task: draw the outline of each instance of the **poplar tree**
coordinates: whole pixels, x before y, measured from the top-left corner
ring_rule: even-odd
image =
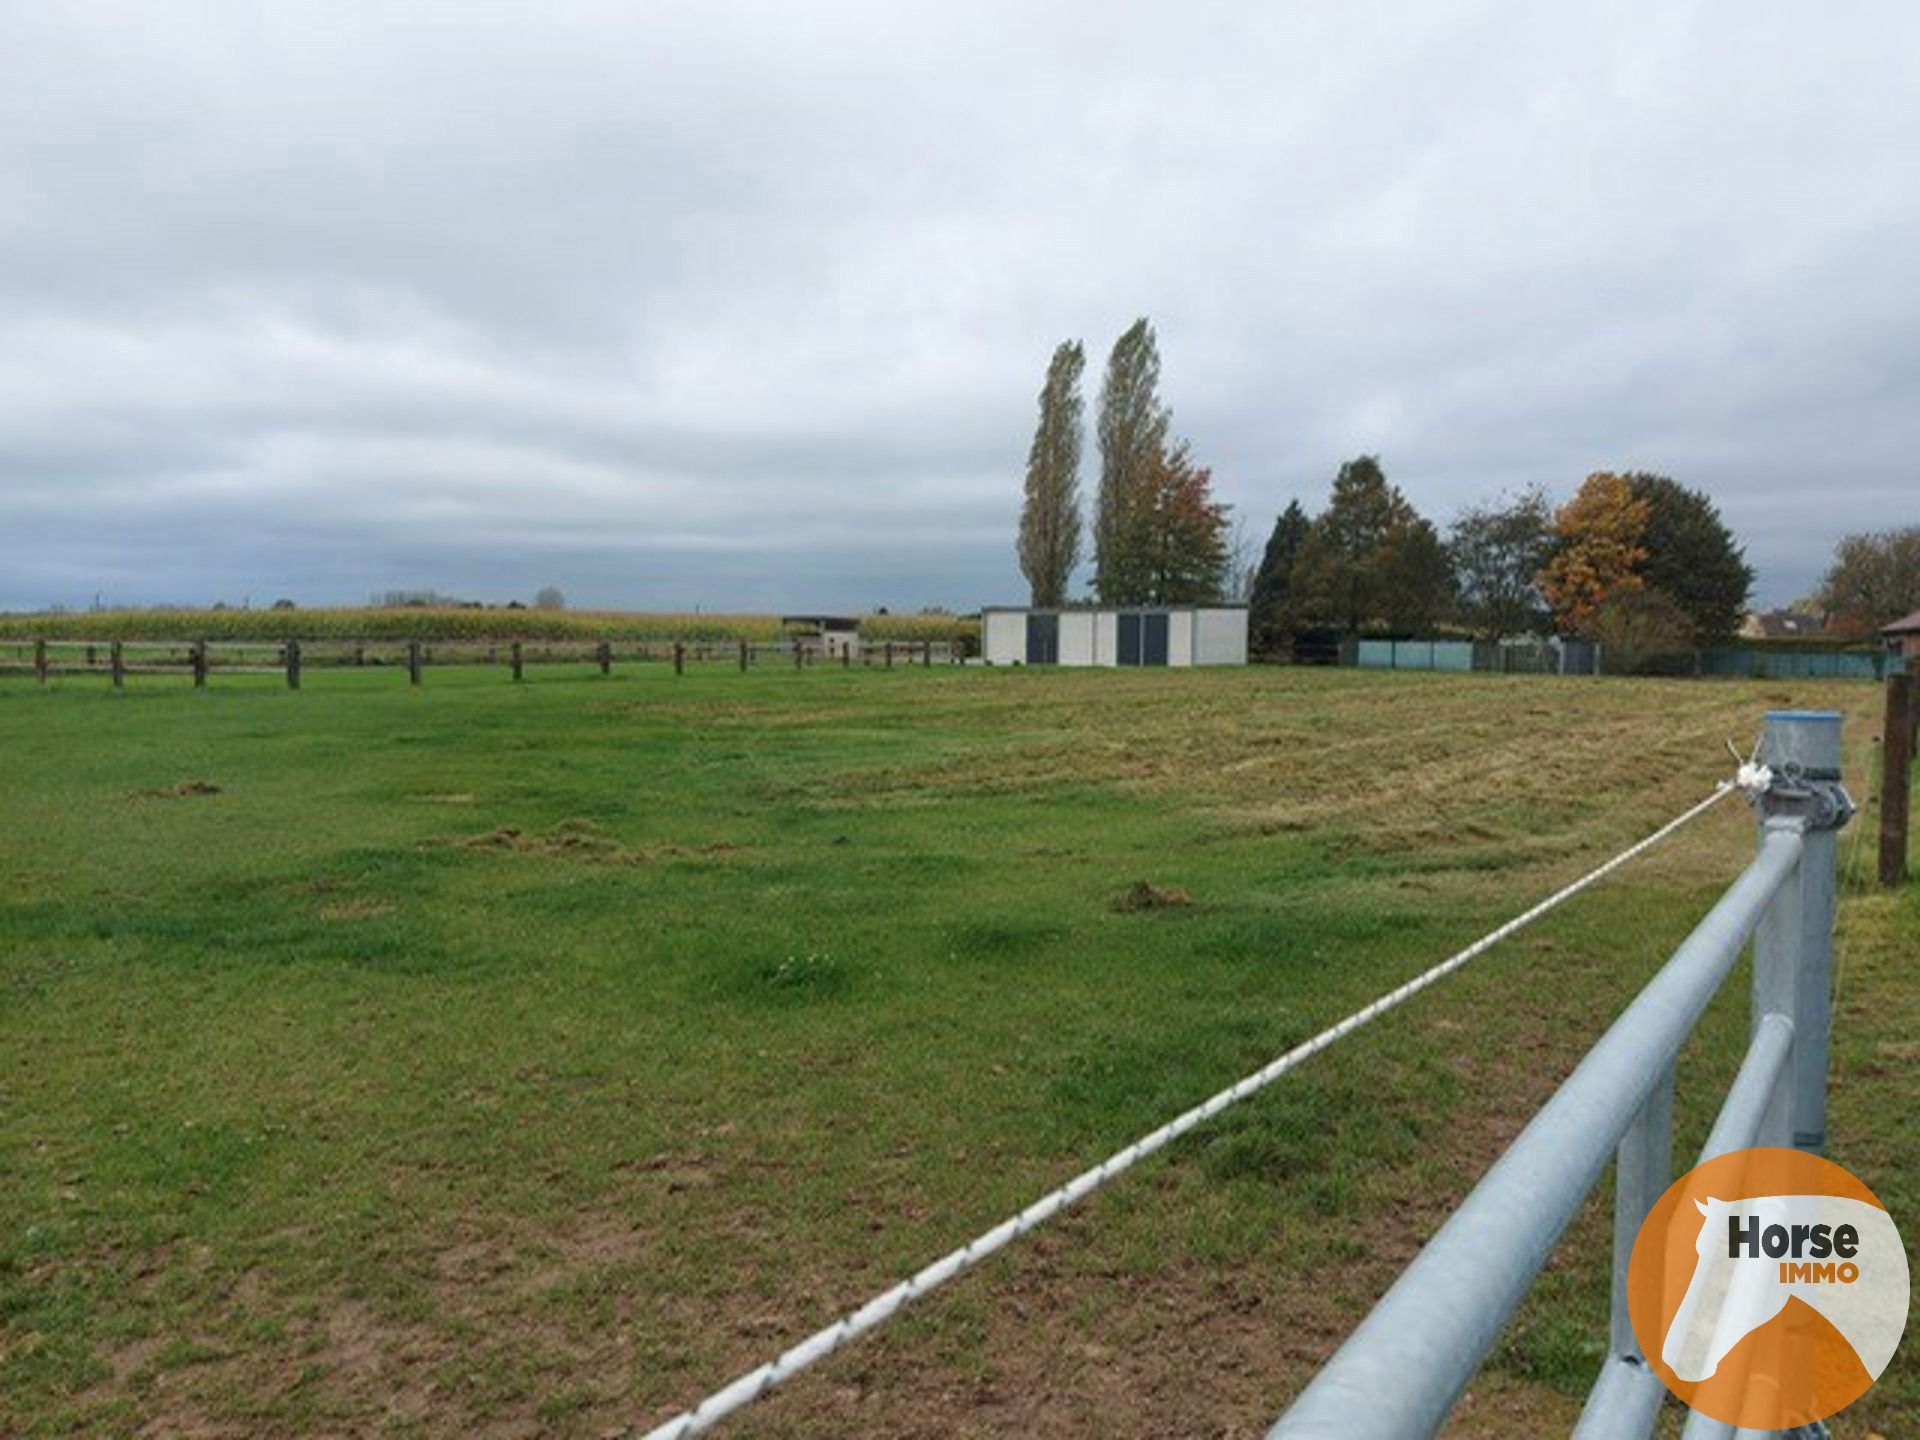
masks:
[[[1062,342],[1054,351],[1039,398],[1039,419],[1027,462],[1024,502],[1018,536],[1018,559],[1035,607],[1055,608],[1065,603],[1070,576],[1080,557],[1082,526],[1080,514],[1079,469],[1083,407],[1079,384],[1084,367],[1084,351],[1077,341]]]
[[[1136,604],[1148,601],[1154,581],[1154,528],[1157,491],[1166,466],[1169,416],[1158,395],[1160,365],[1155,333],[1148,319],[1141,317],[1115,342],[1108,361],[1097,422],[1101,472],[1094,517],[1095,588],[1103,604]]]

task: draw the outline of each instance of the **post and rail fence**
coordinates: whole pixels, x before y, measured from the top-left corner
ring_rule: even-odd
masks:
[[[612,676],[616,664],[670,663],[682,675],[694,664],[734,663],[742,674],[767,661],[790,657],[797,670],[831,657],[843,668],[895,668],[896,656],[907,666],[960,665],[967,657],[961,643],[937,641],[875,641],[859,647],[838,646],[830,656],[804,641],[615,641],[604,639],[505,642],[471,639],[220,641],[73,640],[42,638],[26,641],[0,641],[0,674],[25,672],[44,685],[57,676],[99,675],[123,689],[129,676],[176,675],[189,677],[196,688],[206,688],[213,676],[280,675],[290,689],[301,689],[304,675],[316,669],[404,667],[413,686],[423,685],[426,670],[443,666],[504,667],[512,680],[522,682],[533,665],[572,664],[595,666],[601,676]]]
[[[1640,1350],[1627,1315],[1626,1271],[1634,1236],[1672,1177],[1673,1079],[1678,1054],[1752,937],[1754,953],[1750,1042],[1700,1159],[1760,1144],[1824,1152],[1835,881],[1835,835],[1854,811],[1841,780],[1841,719],[1836,712],[1782,711],[1766,717],[1761,756],[1773,779],[1756,800],[1760,835],[1754,860],[1592,1049],[1271,1430],[1269,1440],[1419,1440],[1437,1433],[1607,1165],[1615,1160],[1610,1348],[1573,1434],[1577,1440],[1635,1440],[1652,1435],[1665,1390]],[[1747,1435],[1697,1412],[1686,1422],[1684,1440]]]

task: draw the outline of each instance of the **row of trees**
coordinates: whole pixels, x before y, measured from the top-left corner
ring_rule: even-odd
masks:
[[[1171,415],[1159,396],[1160,363],[1154,327],[1143,317],[1119,337],[1110,352],[1096,422],[1101,471],[1092,520],[1094,591],[1102,604],[1190,604],[1221,599],[1230,575],[1227,507],[1213,501],[1211,470],[1196,464],[1187,442],[1170,434]],[[1079,341],[1066,341],[1055,350],[1039,398],[1039,420],[1028,461],[1018,543],[1019,562],[1037,608],[1066,604],[1072,573],[1081,560],[1084,537],[1079,476],[1084,408],[1080,387],[1086,357]]]
[[[1920,610],[1920,524],[1881,532],[1846,535],[1837,545],[1833,561],[1816,596],[1798,606],[1825,616],[1830,630],[1842,636],[1863,638],[1874,634],[1882,627]]]
[[[1296,500],[1280,515],[1255,573],[1249,598],[1256,644],[1280,650],[1302,631],[1419,634],[1448,623],[1463,625],[1485,639],[1544,630],[1589,637],[1634,654],[1723,642],[1739,625],[1754,574],[1708,497],[1657,474],[1596,472],[1558,511],[1538,487],[1469,508],[1458,515],[1444,538],[1387,478],[1376,457],[1365,454],[1341,466],[1326,510],[1311,519]]]
[[[1484,639],[1550,631],[1597,640],[1629,667],[1667,652],[1727,642],[1739,629],[1755,575],[1707,494],[1648,472],[1596,472],[1559,508],[1537,487],[1468,507],[1441,533],[1388,479],[1376,456],[1362,455],[1341,465],[1325,510],[1313,516],[1296,500],[1280,515],[1251,576],[1239,571],[1229,540],[1228,507],[1213,500],[1212,474],[1171,431],[1171,414],[1159,396],[1160,362],[1154,328],[1142,317],[1117,339],[1109,353],[1095,421],[1100,467],[1090,526],[1083,518],[1080,478],[1085,410],[1081,389],[1087,356],[1077,339],[1056,347],[1039,396],[1039,419],[1027,463],[1017,554],[1035,607],[1063,606],[1091,531],[1094,596],[1103,604],[1169,604],[1247,598],[1255,645],[1277,651],[1305,632],[1420,634],[1455,624]],[[1920,527],[1842,540],[1821,594],[1808,602],[1860,634],[1920,607]]]

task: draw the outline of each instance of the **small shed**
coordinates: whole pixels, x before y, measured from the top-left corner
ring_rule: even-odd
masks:
[[[860,621],[858,617],[839,615],[785,615],[781,617],[781,626],[797,646],[827,657],[858,656],[860,649]]]
[[[988,607],[982,610],[982,651],[987,663],[1006,665],[1035,664],[1120,667],[1177,667],[1246,664],[1248,653],[1248,611],[1244,604],[1158,607]]]
[[[1911,662],[1920,657],[1920,609],[1882,628],[1881,633],[1893,653]]]

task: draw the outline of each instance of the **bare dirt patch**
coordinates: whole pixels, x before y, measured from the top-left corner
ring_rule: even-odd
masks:
[[[666,845],[651,847],[626,846],[591,819],[570,816],[544,831],[531,831],[515,825],[503,825],[489,831],[451,841],[458,848],[608,865],[645,865],[672,858],[715,858],[744,853],[745,847],[721,840],[697,846]]]
[[[129,793],[128,798],[137,800],[190,798],[217,795],[223,793],[223,787],[217,783],[201,778],[181,780],[171,785],[137,790]]]
[[[1141,878],[1110,899],[1109,908],[1116,912],[1125,913],[1149,912],[1188,906],[1193,902],[1187,891],[1178,887],[1158,887]]]

